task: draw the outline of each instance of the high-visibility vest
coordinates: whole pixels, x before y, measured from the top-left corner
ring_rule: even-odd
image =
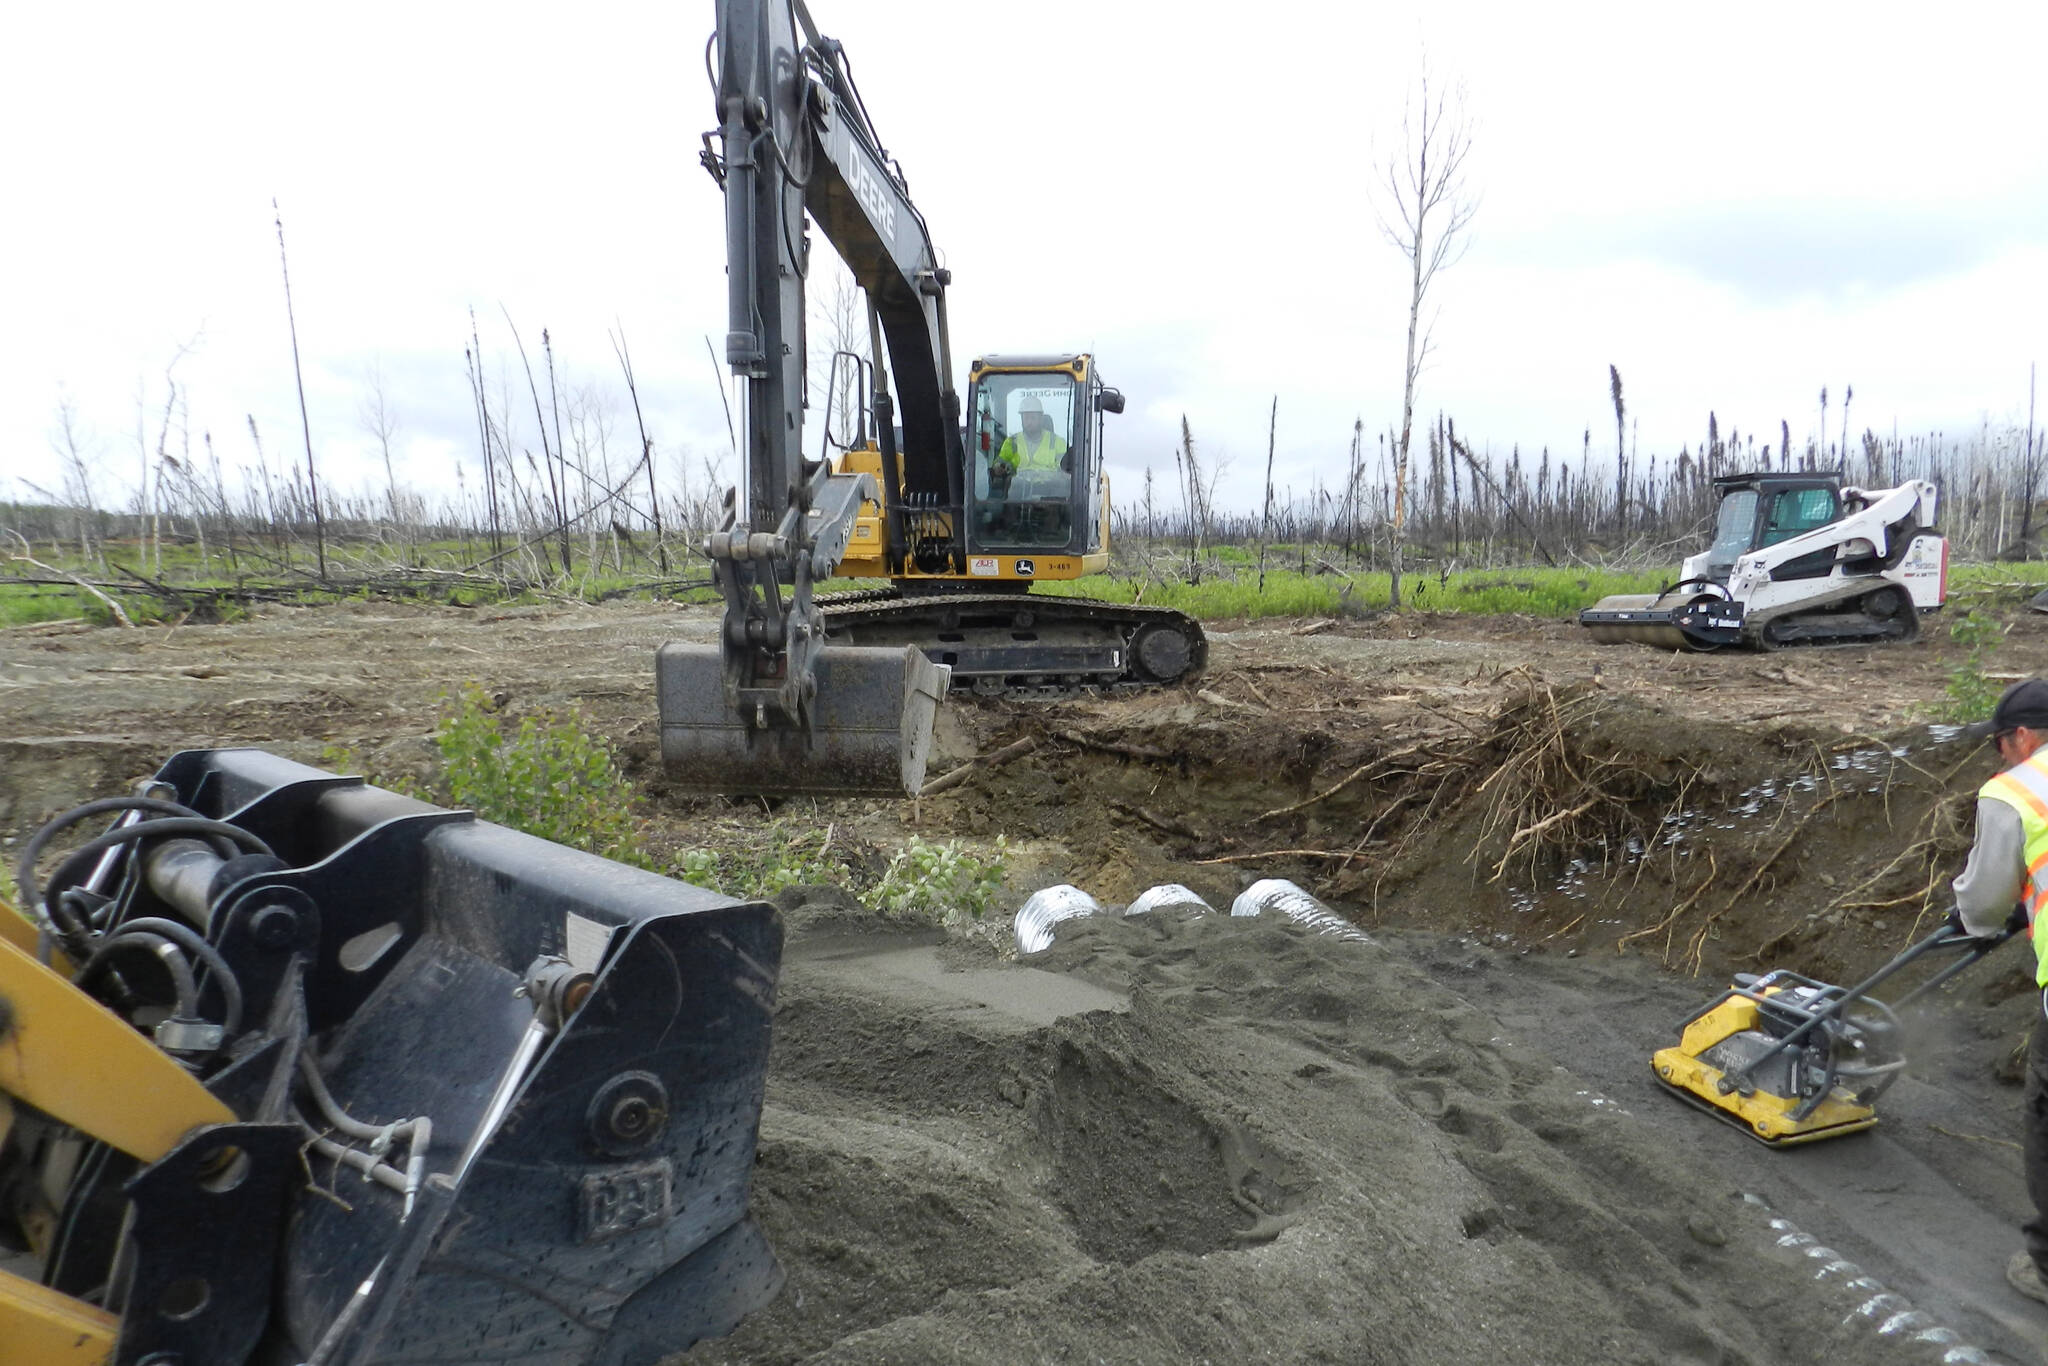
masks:
[[[2029,922],[2029,933],[2037,956],[2037,984],[2048,987],[2048,935],[2035,934],[2035,924],[2044,903],[2048,903],[2048,748],[2044,748],[2025,761],[1987,781],[1979,791],[1979,798],[2001,801],[2014,809],[2023,823],[2026,875],[2023,893]]]
[[[1049,428],[1043,435],[1043,442],[1034,450],[1030,448],[1028,435],[1020,431],[1006,439],[998,455],[1015,469],[1022,470],[1029,469],[1054,470],[1058,468],[1060,458],[1066,454],[1066,446]]]

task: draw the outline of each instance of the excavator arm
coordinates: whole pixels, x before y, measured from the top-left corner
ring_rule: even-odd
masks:
[[[918,790],[945,672],[915,651],[827,646],[811,587],[842,559],[861,503],[879,500],[889,511],[890,543],[900,549],[905,495],[896,458],[885,459],[882,490],[868,473],[840,473],[803,457],[805,279],[809,269],[806,215],[816,220],[869,295],[873,329],[886,335],[904,402],[903,476],[932,502],[959,503],[959,402],[948,378],[943,271],[937,267],[928,234],[861,107],[842,48],[818,36],[803,8],[771,0],[719,0],[714,44],[719,146],[703,156],[725,195],[729,315],[725,357],[738,383],[745,447],[741,486],[729,493],[724,523],[704,544],[725,607],[717,649],[675,643],[662,647],[657,665],[664,757],[681,786],[712,792],[880,793]],[[877,416],[886,451],[894,439],[885,372],[877,368]]]
[[[953,384],[946,296],[951,272],[939,265],[926,224],[908,195],[903,174],[883,148],[862,103],[842,46],[835,40],[818,36],[800,2],[794,11],[807,36],[821,116],[817,145],[824,153],[808,207],[813,218],[867,295],[874,329],[881,334],[902,407],[891,410],[888,369],[878,369],[874,391],[880,438],[886,448],[894,440],[891,417],[903,428],[902,488],[887,490],[891,509],[900,508],[904,490],[957,507],[962,496],[961,402]]]

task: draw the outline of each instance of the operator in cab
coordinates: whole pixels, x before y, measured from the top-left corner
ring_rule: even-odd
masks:
[[[997,464],[1005,467],[1008,475],[1029,471],[1055,472],[1067,468],[1067,444],[1051,429],[1041,402],[1036,396],[1027,394],[1019,405],[1022,430],[1005,438],[995,457]]]

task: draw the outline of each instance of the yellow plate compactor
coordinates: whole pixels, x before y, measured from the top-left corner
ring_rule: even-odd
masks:
[[[1753,1138],[1773,1148],[1805,1143],[1868,1129],[1878,1123],[1874,1104],[1906,1068],[1898,1011],[1955,976],[2019,932],[2011,925],[1998,935],[1978,939],[1946,926],[1903,952],[1864,981],[1847,989],[1779,969],[1766,974],[1737,974],[1731,987],[1706,1007],[1681,1023],[1679,1044],[1655,1052],[1651,1063],[1659,1080],[1683,1098],[1744,1129]],[[1901,970],[1923,958],[1954,953],[1957,957],[1907,994],[1889,1004],[1869,994]]]

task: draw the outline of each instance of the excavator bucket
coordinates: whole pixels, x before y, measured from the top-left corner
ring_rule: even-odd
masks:
[[[723,663],[718,647],[671,642],[657,652],[657,676],[662,754],[673,784],[683,790],[716,794],[809,795],[914,795],[922,788],[937,708],[949,685],[949,671],[913,647],[882,648],[826,645],[815,660],[816,691],[810,731],[788,726],[755,726],[731,709],[725,699]]]
[[[549,1366],[647,1366],[728,1330],[775,1295],[782,1276],[748,1209],[783,929],[772,906],[722,896],[250,749],[175,755],[143,796],[87,804],[57,822],[120,821],[24,892],[62,953],[23,951],[20,933],[0,935],[0,997],[10,1004],[0,1065],[0,1213],[13,1246],[29,1246],[33,1277],[0,1270],[0,1344],[68,1343],[52,1362],[517,1362]]]

